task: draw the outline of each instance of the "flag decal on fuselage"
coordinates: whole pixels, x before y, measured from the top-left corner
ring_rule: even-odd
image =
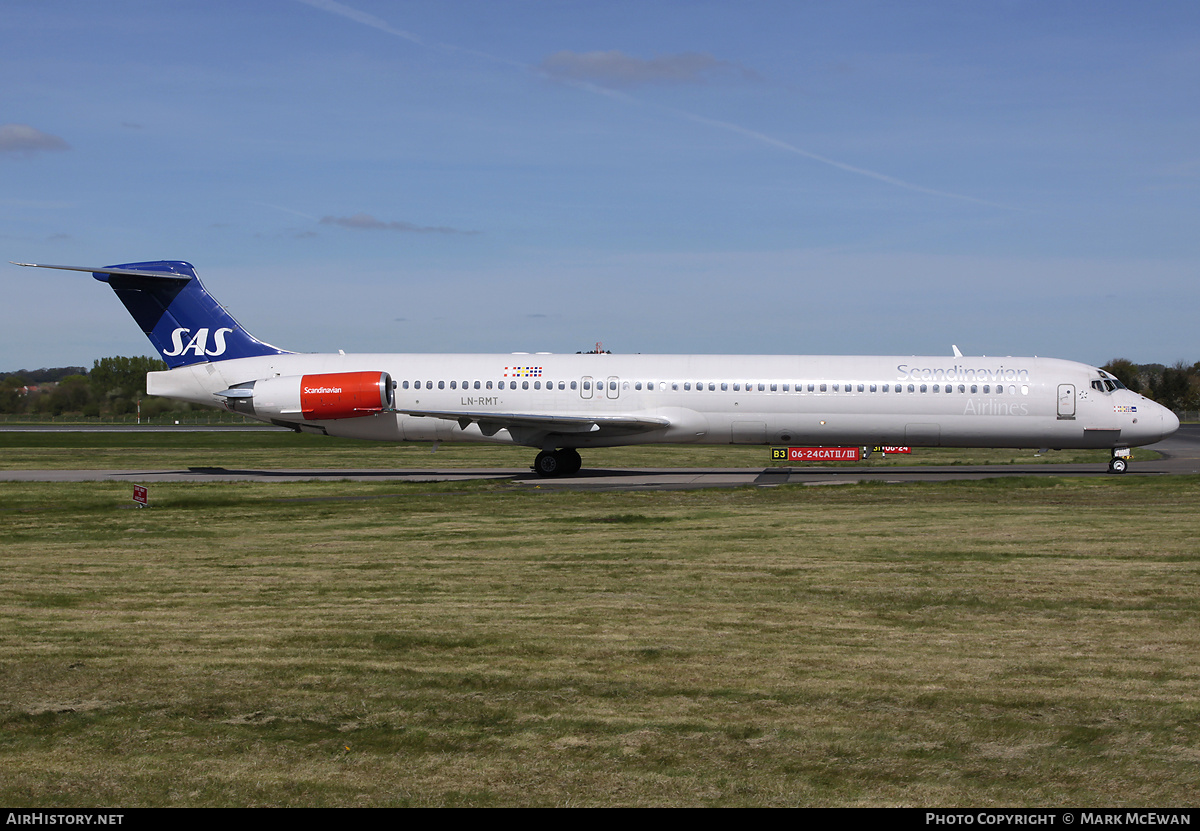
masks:
[[[537,378],[542,376],[543,368],[540,366],[516,366],[512,367],[505,367],[503,377],[508,378]]]

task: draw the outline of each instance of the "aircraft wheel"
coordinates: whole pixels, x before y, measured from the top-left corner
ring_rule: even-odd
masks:
[[[542,451],[536,456],[534,464],[534,470],[539,476],[544,478],[557,476],[563,474],[563,461],[557,452],[551,451]]]
[[[1114,458],[1110,460],[1109,467],[1109,473],[1122,474],[1126,472],[1128,465],[1127,461],[1123,458]]]
[[[581,469],[582,461],[578,452],[572,448],[564,448],[558,452],[562,469],[562,475],[572,475],[576,473]]]

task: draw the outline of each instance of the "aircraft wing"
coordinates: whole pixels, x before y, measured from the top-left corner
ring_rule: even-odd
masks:
[[[670,425],[669,419],[655,417],[623,415],[576,416],[526,413],[505,413],[488,411],[430,410],[398,409],[399,413],[411,416],[438,418],[456,421],[463,430],[471,423],[478,423],[482,433],[487,436],[494,435],[499,429],[514,428],[530,429],[553,433],[591,433],[601,431],[628,434],[662,429]]]

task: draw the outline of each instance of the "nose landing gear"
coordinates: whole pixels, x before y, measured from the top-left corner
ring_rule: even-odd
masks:
[[[1112,457],[1108,466],[1108,472],[1114,474],[1122,474],[1126,472],[1128,468],[1130,452],[1130,448],[1114,448]]]

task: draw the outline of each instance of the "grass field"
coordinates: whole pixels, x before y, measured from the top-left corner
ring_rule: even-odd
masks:
[[[1200,477],[1040,478],[957,483],[602,494],[519,490],[504,482],[439,485],[337,483],[156,485],[149,510],[132,509],[124,483],[0,484],[0,803],[12,806],[265,805],[747,805],[1174,806],[1195,804],[1200,774]]]

